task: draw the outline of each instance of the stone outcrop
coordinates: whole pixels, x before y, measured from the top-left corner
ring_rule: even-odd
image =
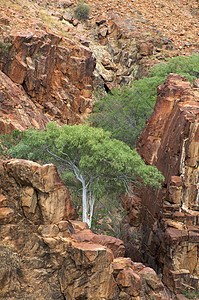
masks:
[[[48,121],[50,116],[44,115],[38,107],[30,99],[25,92],[22,87],[18,86],[8,77],[4,73],[0,71],[0,97],[1,101],[0,102],[0,133],[3,134],[9,133],[15,129],[22,130],[27,130],[31,126],[32,126],[38,129],[45,129],[45,126]]]
[[[168,300],[166,299],[171,299],[165,289],[163,285],[157,276],[156,272],[152,268],[146,267],[141,263],[136,263],[131,261],[130,258],[116,258],[113,262],[113,273],[117,283],[119,286],[121,291],[118,299],[163,299]],[[159,291],[159,293],[156,292]]]
[[[0,74],[0,133],[7,133],[14,129],[26,130],[30,125],[43,130],[48,120],[55,120],[60,124],[69,124],[80,123],[91,110],[91,96],[93,88],[111,89],[117,85],[122,85],[135,77],[139,78],[146,73],[150,66],[162,60],[173,56],[191,54],[198,46],[198,38],[197,1],[175,3],[158,1],[127,1],[119,2],[111,1],[90,1],[92,14],[86,24],[80,24],[66,9],[77,4],[70,1],[48,0],[24,1],[20,8],[19,1],[3,1],[0,13],[0,70],[4,72]],[[95,235],[83,225],[74,221],[67,221],[76,215],[71,203],[68,191],[58,177],[54,166],[40,166],[34,163],[16,160],[4,162],[0,167],[1,186],[0,203],[1,256],[0,263],[1,272],[0,286],[2,290],[0,297],[7,299],[25,298],[36,299],[98,299],[99,295],[104,299],[133,299],[137,297],[166,299],[165,290],[153,270],[126,260],[115,261],[113,254],[118,258],[124,251],[123,243],[113,238]],[[149,163],[155,164],[163,173],[166,179],[164,189],[155,193],[149,190],[123,200],[125,205],[130,212],[125,219],[125,226],[127,247],[126,253],[137,261],[141,260],[139,241],[143,241],[142,250],[145,254],[145,259],[157,270],[163,272],[163,279],[170,289],[177,292],[189,285],[198,286],[198,162],[198,132],[197,128],[198,92],[198,82],[196,81],[193,89],[186,80],[177,76],[168,77],[167,83],[159,88],[159,96],[156,108],[138,144],[140,154]]]
[[[194,49],[198,49],[198,29],[196,29],[198,25],[197,14],[193,14],[188,7],[188,3],[181,1],[180,5],[166,2],[163,4],[160,0],[152,1],[123,1],[121,2],[112,0],[107,3],[103,0],[100,0],[95,3],[88,1],[92,8],[93,19],[90,27],[94,33],[94,40],[90,43],[90,47],[95,55],[97,62],[94,74],[96,78],[94,82],[95,86],[105,87],[109,89],[119,85],[121,86],[135,78],[140,78],[146,75],[149,68],[155,64],[160,62],[166,58],[170,58],[177,55],[189,55]],[[193,1],[191,10],[193,9],[197,11],[198,4]],[[92,34],[88,35],[92,40]],[[189,40],[185,39],[189,36]]]
[[[9,300],[20,299],[45,300],[49,299],[64,300],[86,299],[90,300],[133,299],[170,299],[163,285],[155,272],[142,264],[132,262],[130,258],[116,257],[124,253],[123,242],[113,237],[97,236],[90,231],[86,223],[68,219],[75,218],[76,214],[70,202],[70,195],[58,175],[54,165],[41,165],[29,161],[12,159],[4,162],[0,166],[0,186],[1,190],[0,201],[0,298]]]
[[[54,165],[50,164],[44,165],[42,166],[34,162],[23,160],[13,159],[1,163],[0,169],[1,191],[2,189],[1,206],[1,215],[0,224],[14,223],[22,221],[24,218],[35,224],[49,224],[58,222],[65,219],[71,219],[77,216],[74,207],[71,205],[69,192],[64,184],[61,180]],[[2,212],[5,212],[5,217]]]
[[[96,20],[95,26],[94,24],[96,40],[98,40],[98,44],[92,43],[90,46],[96,58],[96,68],[94,72],[95,77],[94,86],[98,86],[102,89],[103,85],[100,81],[105,83],[105,85],[109,90],[119,85],[121,86],[128,83],[135,78],[139,78],[147,74],[149,67],[154,64],[154,62],[159,60],[155,56],[157,49],[166,49],[172,51],[174,48],[172,41],[168,39],[159,37],[155,38],[152,34],[150,37],[145,37],[142,31],[141,33],[139,28],[137,31],[137,24],[135,19],[126,16],[122,18],[118,16],[118,14],[110,13],[106,15],[102,13]],[[153,55],[154,60],[152,63],[150,58]]]
[[[125,253],[125,248],[123,242],[119,239],[117,239],[111,236],[103,235],[99,235],[95,234],[90,230],[87,229],[79,232],[74,235],[75,239],[81,242],[89,242],[103,245],[110,249],[113,253],[114,257],[123,257]]]
[[[93,71],[95,67],[95,60],[90,49],[71,39],[61,35],[57,32],[51,31],[47,26],[43,25],[39,27],[38,24],[42,24],[42,21],[38,19],[31,19],[27,22],[24,15],[16,11],[14,14],[8,9],[0,13],[0,23],[2,34],[0,42],[0,68],[15,84],[20,85],[30,98],[40,110],[43,113],[48,113],[52,119],[60,122],[69,124],[80,123],[85,116],[91,109],[92,79]],[[12,25],[15,19],[20,17],[22,21],[17,29]],[[7,18],[8,22],[5,24],[4,19]]]
[[[163,273],[163,280],[171,290],[176,293],[180,291],[185,290],[190,286],[198,289],[199,285],[199,254],[198,250],[199,238],[199,198],[198,194],[199,180],[198,182],[199,166],[198,162],[199,154],[199,91],[194,83],[194,87],[185,77],[173,74],[170,74],[165,83],[158,87],[158,96],[154,111],[147,122],[147,125],[138,140],[137,146],[138,152],[147,163],[155,165],[161,171],[165,178],[165,182],[161,190],[153,190],[147,189],[138,192],[141,199],[138,206],[137,221],[130,219],[136,232],[137,223],[141,221],[141,228],[137,226],[137,230],[142,232],[142,252],[145,260],[156,270]],[[131,202],[132,208],[135,201],[132,197]]]

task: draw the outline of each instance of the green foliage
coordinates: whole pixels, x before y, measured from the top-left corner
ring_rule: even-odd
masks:
[[[145,164],[135,150],[131,150],[129,146],[122,142],[111,138],[111,133],[99,128],[93,128],[86,125],[75,125],[71,126],[65,125],[60,128],[54,123],[48,123],[46,131],[31,129],[24,133],[23,138],[18,144],[11,147],[8,153],[12,156],[18,158],[24,158],[36,161],[43,159],[44,161],[53,160],[65,170],[70,180],[74,174],[72,164],[76,165],[81,173],[87,178],[92,174],[95,185],[93,188],[98,188],[99,194],[104,192],[108,186],[110,188],[113,182],[120,188],[128,181],[139,181],[152,186],[159,186],[164,177],[154,167],[145,165]]]
[[[135,150],[133,150],[126,144],[121,141],[111,138],[111,133],[100,128],[94,128],[87,125],[74,125],[72,126],[66,125],[59,127],[54,123],[48,123],[46,131],[38,130],[32,128],[23,134],[23,138],[16,144],[8,150],[9,155],[18,158],[29,159],[35,161],[42,160],[46,162],[54,162],[62,173],[66,183],[70,183],[70,187],[74,186],[78,190],[82,189],[82,203],[83,221],[86,221],[90,228],[92,219],[94,204],[96,199],[100,199],[106,195],[116,195],[120,192],[126,192],[130,182],[134,183],[148,185],[152,187],[160,187],[161,183],[164,179],[160,172],[154,167],[145,164]]]
[[[168,61],[167,63],[163,63],[159,64],[152,68],[150,72],[150,76],[155,76],[159,77],[166,78],[169,73],[173,73],[185,76],[189,81],[193,83],[194,79],[196,79],[199,74],[199,54],[195,54],[188,57],[183,56],[181,57],[175,57]]]
[[[14,130],[9,134],[1,135],[0,152],[0,156],[2,157],[6,157],[8,155],[7,150],[13,147],[19,143],[19,142],[23,137],[24,133],[19,131],[20,130]]]
[[[7,54],[9,49],[11,46],[11,44],[9,43],[7,43],[0,41],[0,48],[3,55]]]
[[[89,5],[83,2],[80,2],[77,6],[75,10],[74,9],[74,14],[76,18],[80,21],[86,21],[89,17],[90,9]]]
[[[194,289],[191,290],[189,289],[185,290],[183,290],[180,292],[188,298],[186,299],[199,299],[199,291]]]
[[[95,105],[94,114],[91,115],[90,120],[94,126],[101,127],[106,130],[111,131],[114,138],[118,139],[128,144],[129,146],[134,147],[142,129],[144,128],[146,119],[149,117],[153,110],[154,105],[156,100],[156,95],[157,83],[160,84],[164,82],[163,80],[156,77],[146,78],[137,81],[130,87],[124,87],[120,90],[116,89],[107,94],[102,98]]]
[[[101,127],[105,130],[111,131],[114,138],[118,139],[123,141],[132,147],[135,147],[137,139],[145,125],[146,121],[152,112],[157,98],[157,88],[160,84],[164,83],[169,73],[177,73],[185,76],[192,82],[199,74],[199,55],[193,55],[189,57],[175,57],[166,63],[162,63],[152,68],[148,77],[143,78],[133,82],[131,86],[124,87],[120,90],[116,89],[107,94],[96,102],[94,112],[89,119],[95,127]]]

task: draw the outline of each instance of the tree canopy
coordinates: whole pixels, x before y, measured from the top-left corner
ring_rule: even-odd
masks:
[[[176,73],[180,75],[184,75],[191,83],[199,74],[199,55],[196,54],[189,57],[176,57],[166,62],[157,65],[152,68],[149,73],[149,76],[135,81],[129,86],[123,87],[121,90],[117,89],[112,90],[111,92],[102,97],[95,103],[94,114],[91,115],[90,120],[95,127],[99,127],[112,132],[113,137],[123,141],[133,148],[135,147],[137,139],[145,125],[146,121],[152,112],[157,98],[157,87],[165,81],[169,73]]]
[[[86,125],[72,125],[74,126],[64,125],[61,127],[57,126],[56,123],[48,123],[46,131],[38,130],[32,128],[23,134],[21,141],[9,149],[8,153],[15,158],[23,158],[35,161],[41,160],[55,162],[68,177],[81,183],[82,195],[83,221],[87,222],[90,227],[91,224],[95,200],[108,192],[125,192],[128,187],[129,183],[149,185],[149,186],[160,187],[163,180],[163,176],[155,167],[145,164],[137,152],[124,143],[111,137],[111,133],[99,128],[93,128]]]

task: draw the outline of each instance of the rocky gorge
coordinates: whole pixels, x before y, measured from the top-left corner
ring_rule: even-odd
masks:
[[[60,178],[54,165],[41,165],[29,161],[12,159],[2,161],[0,165],[0,299],[166,299],[184,299],[181,292],[187,289],[197,291],[199,282],[199,213],[198,174],[199,140],[198,117],[199,85],[197,79],[193,85],[184,77],[174,74],[170,74],[164,84],[158,87],[158,97],[154,110],[137,142],[137,150],[146,163],[154,165],[164,174],[165,182],[161,190],[133,190],[131,197],[122,197],[123,205],[128,212],[122,225],[125,232],[122,241],[113,237],[94,234],[86,224],[76,220],[77,216],[76,209],[71,203],[69,191]],[[91,15],[89,20],[83,24],[73,17],[72,8],[76,5],[76,1],[17,1],[1,2],[0,21],[0,124],[1,134],[10,133],[13,129],[26,130],[31,126],[43,130],[49,121],[55,121],[59,124],[80,124],[92,110],[94,99],[94,90],[103,90],[107,91],[147,74],[150,67],[170,57],[197,53],[199,46],[198,5],[197,1],[124,1],[110,1],[106,4],[102,1],[88,1],[91,8]]]
[[[106,299],[148,299],[148,297],[159,299],[170,299],[164,286],[153,269],[146,267],[141,263],[135,263],[129,258],[124,258],[125,247],[122,241],[112,237],[96,235],[91,232],[86,223],[72,220],[76,217],[76,212],[70,201],[70,197],[67,189],[59,177],[54,165],[41,165],[29,161],[12,159],[4,162],[0,166],[1,171],[0,222],[1,243],[0,248],[0,267],[1,271],[0,284],[1,289],[0,294],[0,299]]]

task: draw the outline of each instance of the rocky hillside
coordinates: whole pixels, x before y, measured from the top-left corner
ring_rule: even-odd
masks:
[[[15,102],[11,113],[5,99],[1,104],[1,126],[4,131],[17,127],[20,122],[20,114],[26,119],[24,129],[31,125],[41,128],[50,120],[55,120],[60,123],[72,124],[81,122],[92,109],[92,89],[102,89],[109,90],[116,86],[122,85],[132,79],[145,75],[149,67],[167,58],[179,55],[188,55],[197,51],[199,47],[198,2],[193,0],[189,1],[163,1],[154,0],[146,1],[142,0],[128,1],[88,1],[90,8],[89,18],[84,24],[74,18],[74,10],[77,5],[77,1],[61,0],[18,1],[2,0],[0,4],[1,8],[0,13],[0,69],[12,80],[12,84],[7,80],[1,79],[12,86],[8,94],[6,84],[1,83],[1,94],[3,98],[7,98],[7,93],[12,102],[17,101],[15,95],[21,93],[26,94],[28,103],[44,116],[39,118],[43,121],[33,123],[32,118],[26,109],[22,109]]]

